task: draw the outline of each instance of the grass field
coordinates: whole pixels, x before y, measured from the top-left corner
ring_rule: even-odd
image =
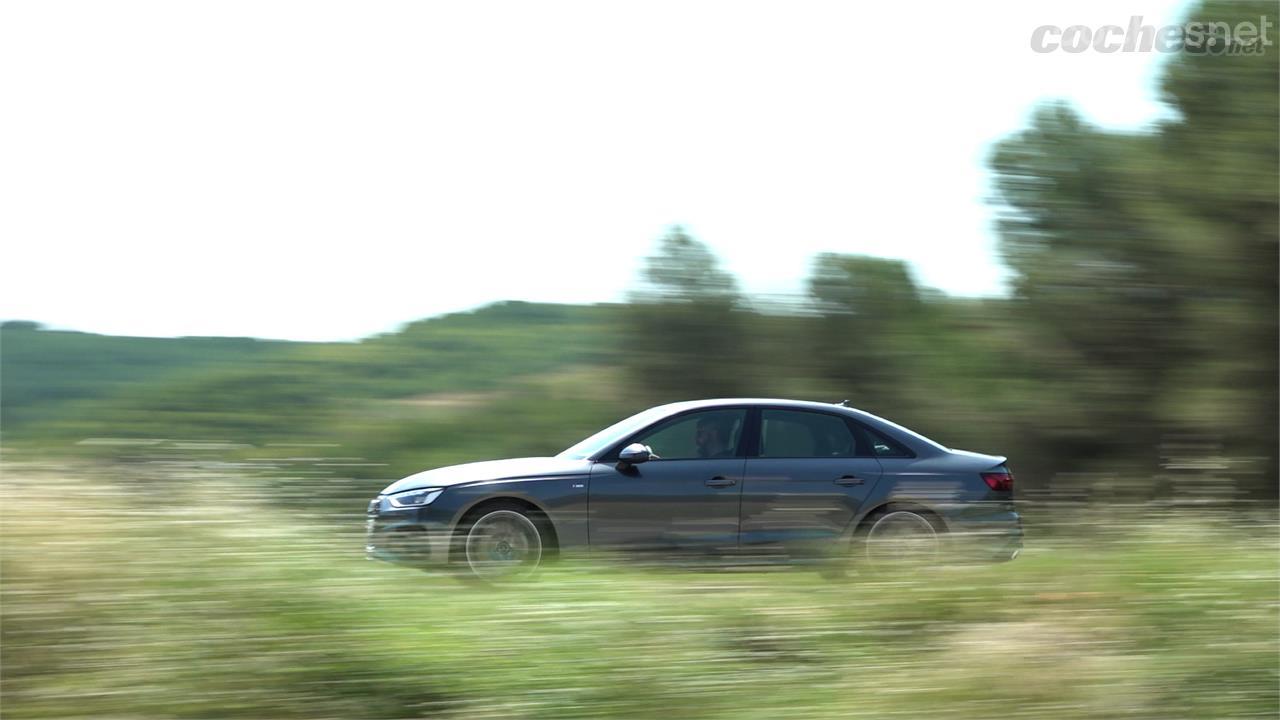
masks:
[[[1275,717],[1280,711],[1280,564],[1274,523],[1231,524],[1204,516],[1148,518],[1143,522],[1039,539],[1033,526],[1024,557],[1003,565],[946,567],[908,576],[881,574],[830,581],[809,570],[714,572],[563,562],[519,590],[494,591],[362,559],[358,507],[347,520],[274,511],[235,477],[196,469],[166,468],[164,483],[109,480],[105,469],[7,468],[4,473],[2,574],[2,707],[4,718],[131,717],[240,718],[572,717],[699,718],[1088,718]]]

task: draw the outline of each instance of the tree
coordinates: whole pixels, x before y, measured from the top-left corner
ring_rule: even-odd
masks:
[[[1035,116],[1030,129],[1000,144],[991,160],[1004,210],[999,228],[1003,254],[1015,273],[1015,301],[1023,318],[1057,351],[1044,365],[1044,379],[1057,393],[1044,404],[1043,429],[1077,440],[1062,457],[1063,469],[1081,458],[1141,457],[1154,465],[1163,439],[1182,434],[1213,435],[1239,455],[1266,454],[1272,467],[1263,484],[1274,492],[1277,376],[1277,175],[1280,171],[1277,137],[1277,63],[1265,55],[1195,54],[1184,52],[1170,65],[1162,87],[1178,116],[1147,133],[1115,133],[1091,127],[1064,104],[1049,105]],[[1192,11],[1192,19],[1233,21],[1266,14],[1267,6],[1213,2]],[[1060,418],[1077,418],[1089,427],[1063,426]]]
[[[836,389],[847,393],[856,405],[869,408],[887,408],[911,373],[924,305],[906,264],[900,260],[830,254],[823,254],[815,258],[809,284],[809,294],[820,317],[812,326],[811,349],[811,368]]]
[[[648,400],[672,400],[749,394],[756,381],[746,312],[741,307],[736,280],[722,268],[712,252],[677,225],[660,240],[656,253],[647,259],[643,274],[643,284],[632,293],[622,328],[623,358],[638,390]]]

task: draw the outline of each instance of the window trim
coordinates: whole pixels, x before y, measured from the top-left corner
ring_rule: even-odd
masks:
[[[826,459],[822,458],[764,458],[759,455],[762,418],[763,410],[770,409],[803,412],[834,416],[851,425],[850,432],[856,433],[855,427],[873,435],[884,436],[902,448],[907,454],[900,456],[879,456],[872,453],[839,458],[829,458],[835,460],[862,459],[891,460],[916,459],[920,455],[910,444],[896,437],[894,433],[883,430],[847,413],[816,408],[785,405],[730,404],[685,409],[658,419],[634,432],[592,460],[601,463],[617,463],[620,450],[633,442],[636,438],[661,424],[682,416],[702,412],[721,410],[746,410],[745,424],[739,439],[739,445],[733,458],[691,458],[686,460],[765,459]]]

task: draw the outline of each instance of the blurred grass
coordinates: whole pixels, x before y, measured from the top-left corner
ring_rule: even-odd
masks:
[[[1201,515],[1147,517],[1092,541],[1090,529],[1031,544],[1023,559],[1003,565],[946,567],[919,576],[865,575],[831,582],[808,570],[713,572],[565,561],[518,590],[481,590],[449,578],[363,560],[358,507],[342,522],[275,510],[243,479],[203,469],[166,470],[167,483],[133,482],[96,468],[9,468],[4,477],[1,571],[3,713],[6,718],[96,717],[343,718],[458,717],[830,717],[1069,718],[1276,717],[1279,676],[1277,541],[1275,522],[1244,528]]]

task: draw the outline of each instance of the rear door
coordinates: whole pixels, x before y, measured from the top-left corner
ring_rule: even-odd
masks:
[[[740,538],[743,546],[789,545],[834,539],[844,532],[882,474],[881,466],[860,432],[842,415],[818,411],[763,407],[759,411],[758,451],[746,463],[743,485]]]
[[[719,552],[737,547],[740,497],[745,466],[744,444],[747,408],[718,408],[682,414],[651,427],[621,444],[638,442],[649,446],[656,457],[634,466],[619,466],[614,455],[591,466],[589,539],[593,548],[688,550]]]

